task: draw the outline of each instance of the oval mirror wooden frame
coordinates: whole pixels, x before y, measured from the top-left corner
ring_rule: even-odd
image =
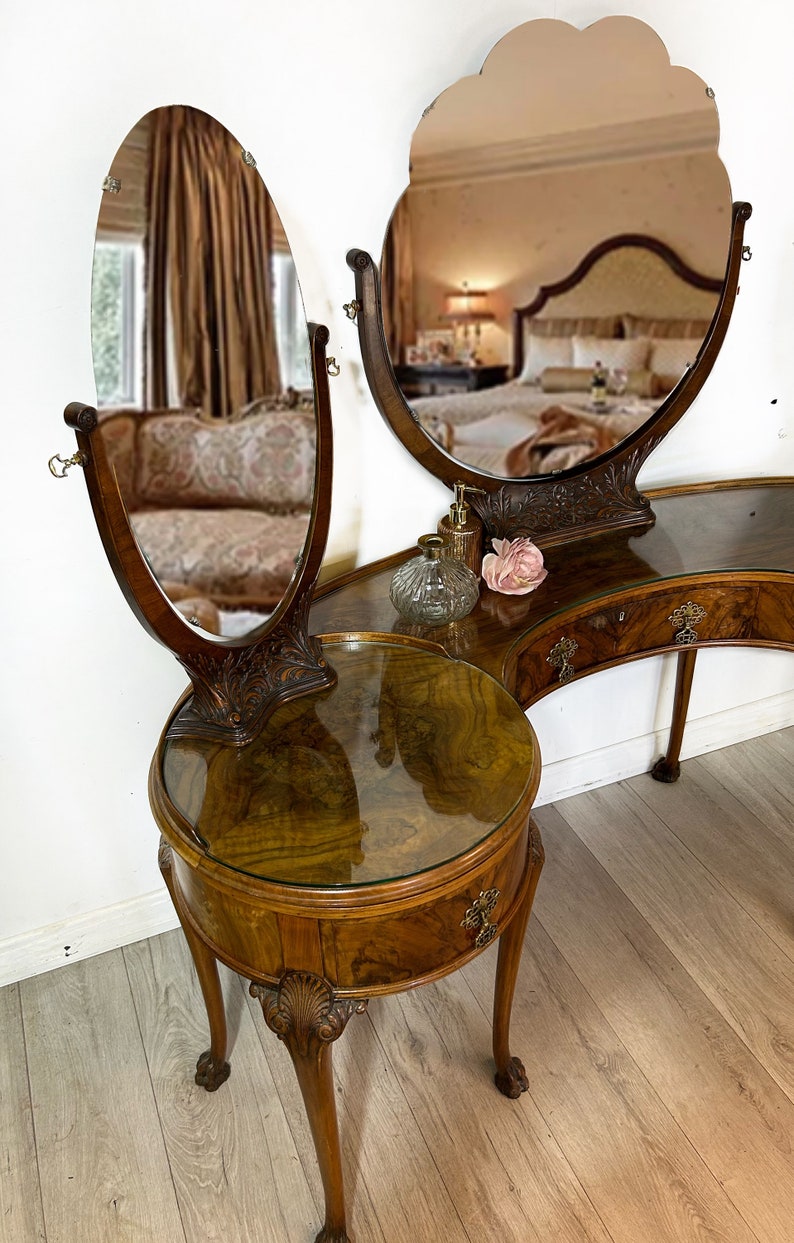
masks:
[[[724,341],[738,290],[740,268],[746,249],[743,245],[744,227],[753,210],[748,202],[733,203],[730,238],[725,275],[713,319],[693,363],[647,422],[609,451],[596,458],[550,475],[506,479],[485,473],[451,456],[423,427],[405,399],[396,378],[385,337],[379,275],[376,264],[367,252],[353,248],[346,258],[355,275],[355,302],[351,307],[357,321],[363,364],[370,389],[378,408],[403,445],[422,466],[451,488],[458,481],[483,490],[468,497],[471,507],[481,516],[488,538],[530,537],[546,548],[573,536],[594,533],[614,526],[649,525],[655,520],[649,501],[636,487],[636,478],[645,460],[690,407],[711,371]],[[551,287],[538,295],[539,299],[550,294]],[[582,262],[595,261],[595,251]],[[643,241],[634,234],[632,244]]]
[[[252,739],[276,704],[333,685],[337,677],[322,652],[321,644],[308,634],[308,609],[325,550],[330,516],[332,477],[332,431],[325,350],[330,335],[324,326],[309,323],[309,330],[317,438],[313,501],[305,544],[296,561],[296,571],[279,606],[261,626],[242,638],[211,638],[187,620],[170,602],[151,571],[135,537],[102,436],[96,409],[79,401],[68,404],[63,417],[76,434],[79,464],[83,467],[92,507],[108,559],[128,604],[148,633],[171,651],[189,675],[194,690],[169,729],[173,736],[190,734],[217,738],[240,745]]]

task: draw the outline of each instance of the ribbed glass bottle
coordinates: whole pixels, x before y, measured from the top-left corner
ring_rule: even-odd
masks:
[[[412,622],[427,626],[440,626],[464,617],[473,609],[479,595],[477,579],[471,570],[462,562],[442,554],[446,544],[444,537],[434,534],[420,536],[417,545],[421,554],[403,564],[393,576],[390,591],[391,602],[400,614]]]

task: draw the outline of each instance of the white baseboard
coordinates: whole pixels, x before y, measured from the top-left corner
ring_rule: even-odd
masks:
[[[164,932],[177,926],[177,919],[165,886],[155,892],[0,941],[0,982],[1,986]],[[648,771],[667,746],[667,732],[660,731],[545,765],[536,805],[548,803]],[[788,692],[687,722],[681,758],[695,756],[794,724],[794,693]]]
[[[580,755],[544,765],[536,805],[547,804],[595,788],[647,772],[666,750],[669,730],[665,729]],[[682,760],[700,755],[780,729],[794,725],[794,692],[786,692],[703,717],[687,720],[681,753]]]
[[[0,941],[0,986],[43,973],[79,959],[87,958],[177,927],[178,921],[167,890],[164,886],[157,891],[49,925]]]

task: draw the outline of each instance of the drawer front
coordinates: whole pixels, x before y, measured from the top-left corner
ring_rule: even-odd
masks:
[[[342,989],[370,990],[370,994],[395,991],[395,987],[450,971],[487,945],[511,914],[526,871],[529,834],[527,830],[519,834],[501,860],[478,873],[463,878],[455,891],[439,899],[430,895],[427,902],[396,914],[325,922],[324,932],[330,937],[326,953],[326,977]],[[494,890],[499,894],[483,899],[477,908],[478,899]],[[541,867],[539,850],[533,857],[534,866]],[[471,926],[464,926],[468,912],[473,912],[468,921]]]
[[[785,582],[766,581],[760,585],[756,613],[756,627],[755,638],[761,642],[769,642],[779,646],[794,647],[794,575]]]
[[[531,645],[516,655],[513,674],[506,679],[519,701],[525,706],[547,692],[601,666],[665,649],[676,649],[696,643],[740,641],[753,638],[757,588],[753,585],[705,586],[695,583],[673,588],[651,589],[637,599],[623,595],[616,600],[601,602],[587,610],[531,636]]]

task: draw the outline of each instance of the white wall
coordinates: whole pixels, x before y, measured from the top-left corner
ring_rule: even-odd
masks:
[[[79,473],[55,483],[45,465],[51,453],[72,451],[60,414],[67,400],[94,398],[89,335],[89,285],[99,189],[111,157],[133,121],[160,103],[188,102],[215,114],[256,156],[290,237],[310,318],[327,323],[342,373],[333,385],[337,459],[330,562],[364,561],[405,545],[435,523],[446,502],[445,490],[416,467],[382,424],[364,385],[355,331],[340,309],[353,290],[344,255],[352,245],[378,253],[391,208],[406,184],[409,139],[422,108],[454,78],[477,70],[493,42],[514,24],[536,17],[557,17],[582,26],[610,13],[629,12],[655,26],[675,61],[689,65],[715,89],[733,194],[755,204],[746,237],[753,249],[725,351],[696,406],[651,460],[645,483],[792,471],[790,335],[794,316],[794,178],[788,158],[794,89],[788,63],[793,21],[778,0],[739,6],[734,0],[559,0],[427,0],[247,3],[240,0],[114,5],[102,0],[18,0],[5,6],[0,71],[4,125],[3,261],[0,284],[3,365],[2,612],[4,635],[2,870],[0,877],[0,980],[25,975],[80,954],[141,936],[171,921],[156,869],[156,832],[147,807],[146,771],[161,725],[184,680],[175,662],[137,629],[106,566]],[[550,698],[533,713],[548,762],[558,761],[559,789],[594,780],[650,744],[670,683],[666,667],[657,662],[600,676]],[[723,653],[704,658],[694,708],[705,746],[727,725],[728,734],[764,728],[786,715],[794,671],[786,654]],[[738,716],[712,717],[737,704]]]

